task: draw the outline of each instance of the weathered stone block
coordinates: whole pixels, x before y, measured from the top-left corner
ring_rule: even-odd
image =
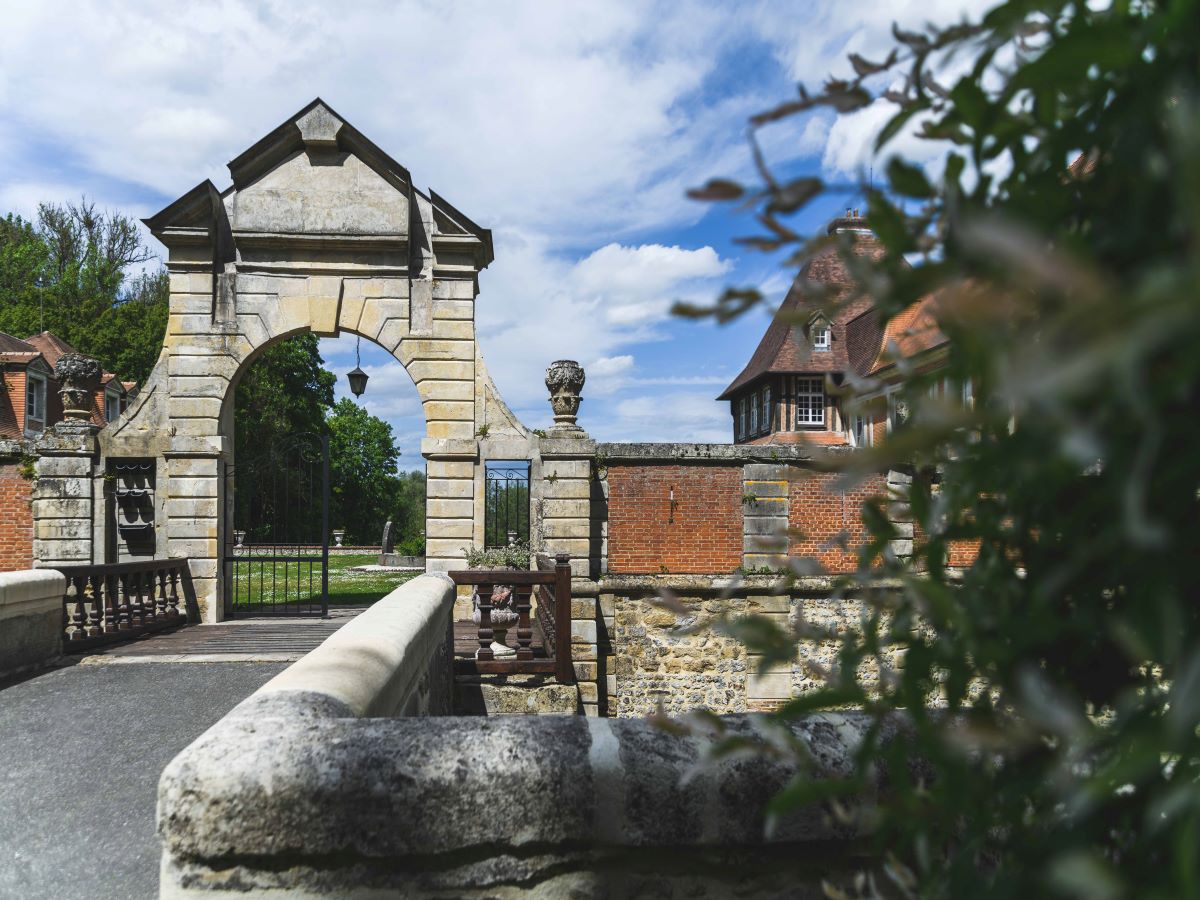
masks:
[[[426,515],[430,518],[444,519],[459,518],[472,518],[474,513],[474,504],[472,500],[429,498],[427,502]]]

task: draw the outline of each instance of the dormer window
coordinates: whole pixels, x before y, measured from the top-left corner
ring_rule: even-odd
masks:
[[[46,426],[46,408],[47,382],[45,378],[33,373],[28,373],[26,380],[25,428],[28,433],[40,433],[44,431]]]
[[[119,394],[115,391],[106,391],[105,396],[105,418],[107,422],[115,421],[119,416],[121,412],[121,399]]]
[[[831,335],[831,331],[828,323],[818,320],[811,325],[810,330],[810,335],[813,349],[819,351],[827,351],[830,349]]]

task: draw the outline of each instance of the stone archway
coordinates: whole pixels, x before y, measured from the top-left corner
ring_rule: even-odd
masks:
[[[500,400],[476,344],[474,307],[479,273],[493,260],[490,232],[477,226],[436,193],[417,191],[405,169],[318,99],[228,164],[233,184],[223,192],[207,180],[145,222],[167,249],[171,288],[169,324],[162,354],[133,407],[99,435],[99,463],[92,480],[100,480],[115,459],[154,460],[145,548],[159,556],[188,556],[206,621],[221,617],[220,557],[231,490],[222,473],[233,458],[233,389],[242,373],[268,345],[304,331],[327,337],[350,331],[379,344],[405,366],[421,398],[427,427],[421,450],[427,461],[427,557],[430,570],[445,570],[461,559],[463,545],[482,538],[480,425],[487,438],[534,460],[539,443]],[[116,561],[135,552],[96,496],[89,559]]]

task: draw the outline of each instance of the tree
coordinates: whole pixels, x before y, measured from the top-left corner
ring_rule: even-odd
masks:
[[[399,507],[401,484],[396,472],[400,453],[389,424],[374,416],[347,398],[343,398],[333,407],[327,420],[330,436],[331,482],[332,487],[331,520],[345,528],[350,543],[372,544],[378,541],[385,523]]]
[[[283,535],[275,529],[284,526],[275,509],[282,498],[275,496],[276,485],[272,476],[288,465],[284,451],[300,434],[320,435],[325,433],[325,412],[333,404],[334,374],[324,369],[316,335],[305,333],[271,346],[247,370],[236,388],[234,421],[237,482],[235,520],[238,528],[250,531],[249,540],[263,540],[273,535],[280,540],[317,541],[320,522],[290,523],[305,530],[303,535]],[[319,485],[306,480],[321,475],[306,471],[295,473],[296,479],[288,490],[299,497],[319,490]]]
[[[169,293],[169,278],[162,268],[146,272],[129,281],[128,271],[153,257],[142,245],[135,221],[118,212],[101,213],[86,199],[77,204],[40,203],[37,226],[11,214],[0,222],[0,330],[22,338],[49,329],[81,351],[95,357],[124,380],[145,381],[161,349],[167,321]]]
[[[169,311],[169,277],[164,269],[145,273],[127,283],[118,302],[101,311],[89,330],[77,336],[76,349],[102,360],[106,367],[124,379],[143,383],[152,370],[162,349]]]
[[[1200,895],[1196,850],[1200,826],[1200,645],[1197,418],[1200,395],[1200,9],[1195,2],[1033,3],[1010,0],[976,21],[914,33],[895,29],[896,48],[881,62],[851,56],[855,76],[781,103],[751,120],[752,129],[825,108],[847,113],[881,101],[896,107],[876,142],[882,153],[905,128],[949,146],[940,173],[894,155],[886,163],[889,190],[863,185],[871,224],[888,253],[877,263],[845,257],[886,317],[937,290],[940,326],[952,341],[944,375],[973,383],[975,404],[950,408],[927,399],[927,376],[911,372],[901,395],[913,412],[910,426],[842,467],[850,477],[868,468],[907,467],[917,475],[908,503],[924,537],[909,562],[886,553],[893,531],[882,497],[863,510],[871,539],[842,588],[868,598],[862,632],[846,634],[826,688],[789,703],[779,719],[856,705],[874,717],[902,716],[910,725],[891,745],[869,735],[849,779],[822,778],[820,765],[797,750],[809,773],[776,798],[776,813],[800,804],[862,798],[886,863],[860,885],[862,893],[895,896],[1183,897]],[[714,179],[693,195],[754,204],[767,232],[746,242],[799,264],[836,237],[804,238],[788,219],[828,189],[816,174],[780,179],[763,162],[761,186]],[[726,625],[763,653],[765,666],[790,657],[793,641],[835,638],[806,624],[785,636],[766,623],[741,620]],[[679,311],[727,319],[762,299],[752,290],[731,289],[711,308]],[[978,541],[978,558],[959,578],[946,570],[946,547],[951,540]],[[858,679],[861,666],[885,663],[897,651],[904,665],[869,686]],[[880,575],[899,579],[899,597],[869,590]],[[864,797],[880,770],[889,778],[879,799]]]

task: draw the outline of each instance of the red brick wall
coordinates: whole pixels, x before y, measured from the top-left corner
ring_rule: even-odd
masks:
[[[3,372],[3,382],[4,396],[0,401],[0,434],[10,437],[24,437],[25,389],[26,379],[24,370],[11,369]]]
[[[32,568],[32,542],[33,536],[31,498],[32,480],[22,477],[18,462],[0,462],[0,572]]]
[[[789,489],[789,528],[794,531],[789,544],[789,555],[815,558],[829,571],[835,573],[857,570],[857,549],[865,542],[866,534],[861,513],[863,502],[871,496],[886,496],[886,477],[881,474],[868,477],[844,493],[833,486],[839,477],[835,474],[793,468],[794,478]],[[848,534],[847,549],[825,546],[843,530]]]
[[[615,573],[635,574],[672,573],[729,573],[741,566],[743,539],[743,466],[693,465],[666,464],[628,465],[612,464],[608,470],[609,503],[608,548],[609,570]],[[675,500],[673,511],[669,498],[673,488]]]

